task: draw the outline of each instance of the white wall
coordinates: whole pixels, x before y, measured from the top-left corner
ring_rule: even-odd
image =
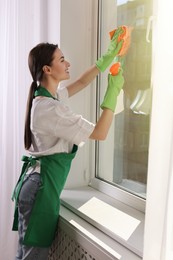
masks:
[[[94,24],[96,24],[97,16],[95,13],[96,9],[96,5],[97,1],[87,0],[62,0],[61,3],[61,34],[60,47],[64,54],[66,59],[71,63],[70,71],[71,77],[70,81],[74,80],[90,66],[95,62],[96,52],[96,37],[95,28]],[[92,145],[90,140],[81,148],[80,147],[77,155],[72,164],[72,167],[66,184],[66,188],[69,187],[80,186],[88,184],[90,178],[91,170],[90,166],[94,155],[89,152],[89,147]],[[71,98],[70,103],[72,110],[80,114],[85,118],[95,123],[95,108],[93,104],[91,107],[91,98],[93,101],[95,90],[95,81],[92,85],[78,94]],[[69,82],[64,82],[63,85],[67,84]]]

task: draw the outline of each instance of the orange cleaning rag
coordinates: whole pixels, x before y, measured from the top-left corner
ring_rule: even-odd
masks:
[[[123,25],[124,26],[119,26],[121,27],[123,31],[118,37],[118,41],[119,43],[122,39],[123,41],[123,43],[121,48],[118,54],[118,56],[122,56],[126,54],[129,48],[131,41],[131,35],[132,27],[130,27]],[[113,31],[109,32],[109,33],[111,40],[116,30],[115,28]]]

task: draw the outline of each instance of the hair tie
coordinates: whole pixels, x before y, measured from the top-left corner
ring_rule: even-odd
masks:
[[[34,89],[38,89],[37,88],[38,85],[36,80],[33,80],[34,85]]]

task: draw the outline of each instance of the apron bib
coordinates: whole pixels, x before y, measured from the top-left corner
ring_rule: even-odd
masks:
[[[18,205],[17,207],[18,198],[22,185],[25,176],[28,168],[36,163],[36,160],[39,160],[40,164],[41,185],[37,193],[34,205],[32,211],[28,226],[24,237],[23,244],[30,246],[49,247],[52,243],[54,239],[55,234],[57,227],[60,205],[60,195],[65,184],[69,171],[70,171],[71,163],[76,154],[78,148],[75,144],[71,153],[58,153],[51,155],[43,156],[38,158],[34,157],[28,157],[24,156],[22,160],[24,161],[21,174],[18,181],[13,194],[12,199],[16,201],[14,219],[13,226],[12,230],[18,230]],[[41,88],[43,93],[41,93],[42,96],[45,96],[44,91],[48,91]],[[40,95],[41,94],[37,92],[36,95]],[[48,97],[52,97],[50,93]]]

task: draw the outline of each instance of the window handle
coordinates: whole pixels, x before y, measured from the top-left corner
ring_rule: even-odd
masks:
[[[151,42],[149,36],[150,36],[151,26],[154,19],[154,16],[150,16],[148,20],[147,27],[146,36],[146,40],[149,44]]]

